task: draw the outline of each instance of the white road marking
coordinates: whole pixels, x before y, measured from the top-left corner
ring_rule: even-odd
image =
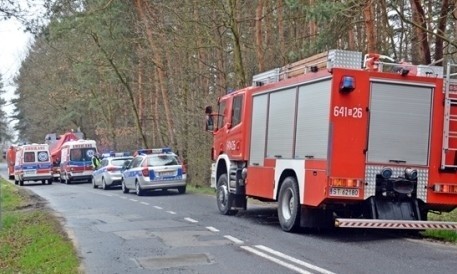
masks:
[[[190,222],[193,223],[198,223],[198,221],[191,218],[187,218],[189,217],[183,219],[185,219],[185,220]]]
[[[219,232],[219,230],[213,227],[209,226],[207,227],[206,228],[210,231],[215,232]]]
[[[98,194],[99,195],[111,197],[114,196],[114,195],[101,192],[97,191],[93,191],[94,194]]]
[[[285,262],[269,255],[260,251],[248,246],[241,246],[241,248],[247,251],[264,258],[289,269],[295,271],[299,273],[306,274],[313,274],[310,272],[305,270],[291,264]]]
[[[288,260],[294,263],[316,271],[320,273],[327,274],[336,274],[332,272],[314,265],[300,260],[285,254],[262,245],[256,245],[255,247],[262,250],[270,253],[281,258]]]
[[[223,236],[236,244],[242,244],[245,242],[234,237],[229,235],[227,235]]]
[[[122,196],[118,196],[123,199],[127,199],[127,197]]]
[[[162,207],[158,206],[155,206],[153,207],[160,210],[163,209]]]
[[[149,203],[145,202],[140,202],[141,204],[146,205],[151,205]]]
[[[176,213],[177,212],[171,211],[166,211],[167,213],[175,215]]]
[[[134,202],[138,202],[138,200],[134,199],[129,199],[129,200]]]

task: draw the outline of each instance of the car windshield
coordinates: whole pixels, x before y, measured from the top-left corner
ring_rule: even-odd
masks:
[[[113,159],[111,162],[112,165],[115,166],[119,166],[119,167],[123,166],[126,160],[131,160],[128,158],[123,158],[121,159]]]
[[[163,154],[165,155],[154,155],[148,158],[147,161],[147,165],[151,167],[159,166],[174,165],[178,165],[179,163],[177,157],[174,155],[167,155]]]

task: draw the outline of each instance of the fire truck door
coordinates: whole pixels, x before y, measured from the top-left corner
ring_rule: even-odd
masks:
[[[244,94],[240,94],[233,97],[230,105],[229,103],[231,111],[229,112],[230,118],[228,123],[227,134],[227,138],[225,142],[225,150],[228,155],[232,159],[238,160],[242,158],[243,138],[241,128],[242,128],[243,118],[242,116],[243,112],[243,108]]]

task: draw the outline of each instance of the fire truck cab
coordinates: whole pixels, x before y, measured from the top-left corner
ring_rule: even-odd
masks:
[[[454,66],[448,66],[446,78],[442,66],[415,66],[408,64],[382,63],[377,55],[363,56],[361,52],[332,50],[293,67],[287,66],[255,75],[252,86],[221,96],[214,114],[211,107],[207,107],[207,130],[212,132],[214,139],[212,150],[212,186],[216,188],[217,205],[221,213],[229,215],[247,207],[247,197],[277,202],[279,223],[284,231],[293,231],[300,227],[325,227],[329,226],[404,229],[457,229],[457,223],[427,221],[427,214],[431,211],[449,212],[457,207],[457,118],[457,83],[451,77]]]
[[[69,184],[73,182],[81,181],[85,181],[91,183],[93,172],[92,162],[92,158],[97,152],[97,148],[95,140],[88,140],[80,139],[82,140],[70,141],[63,144],[61,151],[60,174],[60,182],[62,183]]]
[[[24,185],[24,181],[41,181],[43,185],[47,182],[48,184],[52,184],[52,177],[51,170],[52,164],[50,158],[49,148],[47,144],[29,144],[25,145],[19,146],[14,150],[16,151],[14,169],[14,180],[15,184]]]

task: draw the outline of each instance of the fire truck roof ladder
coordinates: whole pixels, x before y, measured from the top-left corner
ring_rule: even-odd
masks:
[[[308,72],[309,71],[314,72],[319,70],[319,68],[324,68],[327,61],[328,52],[323,52],[293,63],[286,65],[282,67],[273,69],[257,74],[253,76],[253,86],[261,86],[265,84],[277,82],[283,80],[297,76]]]
[[[444,91],[445,95],[444,117],[443,136],[441,167],[442,170],[447,169],[457,169],[457,64],[448,63],[447,66]]]
[[[326,68],[330,70],[336,67],[340,67],[356,69],[361,69],[362,61],[362,54],[361,52],[333,49],[335,50],[326,51],[284,66],[270,70],[254,75],[252,83],[253,86],[261,86],[265,84],[272,83],[291,78],[311,72],[316,72],[322,69]]]

